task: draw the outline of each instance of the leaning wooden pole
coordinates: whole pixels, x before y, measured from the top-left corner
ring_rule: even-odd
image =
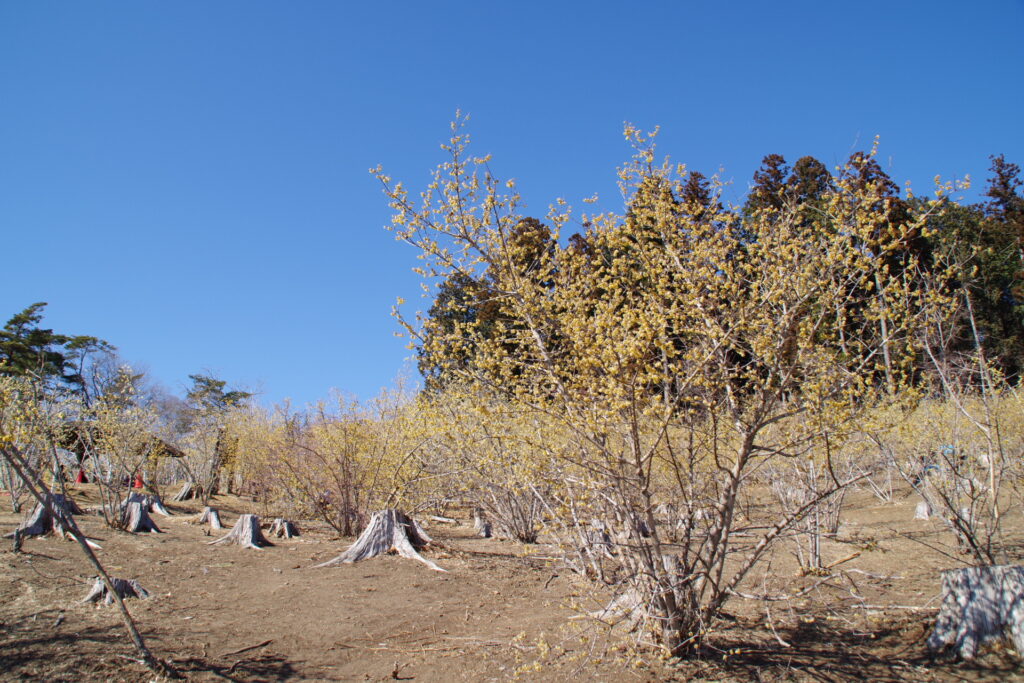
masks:
[[[108,589],[118,607],[129,635],[144,664],[153,672],[170,678],[181,679],[180,674],[166,662],[155,657],[146,645],[112,580],[90,547],[88,541],[78,528],[73,518],[51,505],[52,493],[41,479],[29,475],[30,469],[16,448],[12,446],[3,446],[0,450],[4,458],[16,473],[39,503],[74,537]]]

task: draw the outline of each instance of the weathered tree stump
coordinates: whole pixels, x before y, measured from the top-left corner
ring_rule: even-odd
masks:
[[[31,536],[40,536],[55,532],[64,532],[59,520],[51,514],[49,509],[38,502],[26,520],[19,525],[17,532],[21,539]],[[82,514],[82,510],[76,505],[74,501],[61,494],[48,494],[48,500],[51,508],[65,515]],[[6,538],[15,538],[15,533],[6,534]]]
[[[1020,656],[1024,657],[1024,566],[987,566],[943,571],[942,576],[942,603],[934,630],[927,641],[927,647],[933,655],[950,653],[965,660],[972,659],[983,644],[1009,637]]]
[[[155,494],[145,494],[136,492],[132,492],[121,504],[122,512],[131,503],[136,502],[140,503],[147,512],[160,514],[164,516],[172,516],[171,512],[167,510],[159,496]]]
[[[154,494],[150,494],[145,496],[145,497],[149,512],[158,514],[169,517],[174,515],[165,507],[159,495]]]
[[[211,529],[219,530],[224,528],[220,519],[219,513],[217,509],[212,507],[206,506],[196,521],[197,523],[202,524],[209,523]]]
[[[612,557],[613,545],[612,538],[604,522],[595,519],[590,521],[590,528],[583,531],[585,545],[583,551],[587,553],[610,558]]]
[[[145,599],[151,595],[142,587],[137,580],[131,579],[112,578],[111,581],[117,593],[122,599],[133,598]],[[82,601],[83,603],[103,601],[103,604],[110,605],[115,601],[101,577],[97,577],[89,593]]]
[[[273,522],[270,529],[270,535],[280,538],[291,538],[300,536],[300,533],[296,525],[291,521],[281,518],[276,518]]]
[[[231,531],[220,539],[211,542],[208,544],[236,544],[248,548],[259,549],[274,545],[262,535],[258,516],[251,514],[243,514],[237,521]]]
[[[192,481],[185,481],[178,493],[173,496],[171,500],[175,502],[180,502],[198,497],[198,490]]]
[[[127,503],[122,514],[122,528],[126,531],[133,533],[141,533],[145,532],[154,533],[162,533],[150,517],[147,509],[142,502],[136,501]]]
[[[916,505],[914,520],[928,520],[931,516],[931,508],[927,501],[922,500]]]
[[[490,521],[486,519],[486,517],[482,509],[476,508],[474,511],[474,529],[481,538],[491,538],[493,530]]]
[[[333,566],[344,563],[351,563],[370,558],[393,551],[406,558],[418,560],[436,571],[446,571],[431,561],[421,556],[418,551],[431,543],[431,539],[415,521],[400,511],[393,509],[388,509],[374,513],[369,524],[353,545],[340,555],[333,559],[315,566],[320,567]]]

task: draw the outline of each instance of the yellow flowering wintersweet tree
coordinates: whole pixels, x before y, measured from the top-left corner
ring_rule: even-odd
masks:
[[[0,375],[0,448],[11,449],[20,454],[36,475],[45,472],[50,457],[49,444],[47,440],[50,410],[40,402],[38,388],[25,378]],[[0,463],[0,485],[9,493],[12,508],[15,513],[19,513],[28,495],[28,489],[5,458]]]
[[[562,472],[560,460],[551,449],[552,444],[563,441],[552,432],[555,425],[541,413],[524,411],[487,391],[452,384],[443,392],[429,393],[420,400],[419,408],[433,435],[431,450],[436,460],[434,470],[449,482],[448,493],[472,504],[488,523],[492,523],[499,535],[526,543],[536,543],[554,501],[551,497],[554,481]]]
[[[272,411],[254,407],[237,412],[232,428],[240,456],[239,471],[245,478],[247,490],[257,496],[266,513],[320,518],[345,536],[359,533],[375,511],[391,507],[413,509],[430,499],[431,481],[438,479],[430,464],[429,436],[423,419],[408,394],[400,388],[360,404],[338,396],[296,412],[285,404]]]
[[[883,187],[849,167],[841,169],[812,205],[786,202],[742,214],[722,206],[716,187],[668,160],[657,160],[652,136],[627,126],[626,136],[636,153],[619,172],[626,213],[581,217],[585,232],[562,240],[574,214],[562,200],[546,214],[552,243],[543,249],[523,238],[525,218],[513,183],[501,183],[490,171],[488,158],[470,158],[463,121],[455,121],[446,160],[416,201],[402,185],[375,169],[391,202],[395,234],[417,249],[425,281],[474,282],[487,302],[447,297],[445,316],[398,317],[422,355],[453,360],[446,368],[460,383],[559,427],[548,431],[557,441],[535,451],[558,459],[546,531],[566,549],[590,559],[593,574],[618,587],[620,594],[599,616],[632,624],[636,632],[678,656],[697,648],[736,586],[777,538],[823,499],[853,483],[831,468],[831,458],[866,409],[897,398],[913,374],[918,320],[927,305],[914,283],[915,258],[908,246],[923,224],[921,210],[909,209],[896,221]],[[814,497],[770,520],[740,520],[755,478],[768,464],[811,454],[829,477]],[[495,411],[493,420],[511,423],[504,411]],[[494,315],[480,315],[483,303],[498,310]]]

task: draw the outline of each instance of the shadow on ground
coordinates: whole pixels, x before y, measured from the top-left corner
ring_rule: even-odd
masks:
[[[822,683],[837,683],[856,680],[867,680],[885,683],[917,683],[923,681],[992,681],[1021,680],[1024,671],[1011,656],[1003,652],[993,652],[972,662],[945,662],[933,660],[928,654],[924,642],[928,632],[919,620],[906,619],[876,628],[868,632],[837,629],[820,622],[802,623],[790,628],[777,628],[777,634],[789,647],[777,643],[767,646],[763,642],[752,645],[737,641],[719,643],[717,649],[704,651],[701,663],[693,663],[694,670],[703,676],[763,682],[788,681],[818,681]]]

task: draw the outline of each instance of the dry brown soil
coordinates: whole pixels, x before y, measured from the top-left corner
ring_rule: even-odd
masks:
[[[932,663],[923,646],[938,607],[939,570],[957,566],[957,560],[929,547],[949,544],[948,535],[930,522],[913,521],[914,497],[883,503],[864,491],[852,496],[840,537],[825,548],[827,562],[838,562],[835,575],[802,598],[780,603],[733,599],[708,648],[692,661],[674,662],[607,647],[617,641],[575,616],[571,602],[593,609],[608,595],[543,557],[545,550],[508,541],[475,538],[467,521],[456,527],[433,523],[429,532],[445,546],[425,553],[448,571],[440,574],[415,561],[389,556],[331,568],[311,568],[343,551],[351,543],[320,523],[299,523],[304,535],[262,550],[208,545],[221,534],[187,522],[197,505],[171,505],[174,517],[153,517],[165,534],[132,535],[109,530],[96,515],[77,516],[81,528],[103,546],[99,556],[113,576],[138,579],[153,597],[127,602],[151,648],[191,680],[500,681],[516,678],[523,680],[893,681],[1024,680],[1013,658],[998,650],[970,664]],[[0,549],[0,673],[3,680],[142,681],[154,678],[138,662],[114,608],[81,604],[93,573],[75,543],[49,537],[26,540],[23,554],[12,553],[9,540]],[[743,590],[753,593],[791,593],[820,581],[820,577],[800,576],[786,544],[774,554],[766,580],[763,569],[756,570]],[[225,496],[214,501],[228,526],[255,505],[244,499]],[[0,533],[9,533],[22,517],[11,514],[8,500],[0,495]],[[79,486],[72,495],[83,507],[97,503],[91,487]]]

